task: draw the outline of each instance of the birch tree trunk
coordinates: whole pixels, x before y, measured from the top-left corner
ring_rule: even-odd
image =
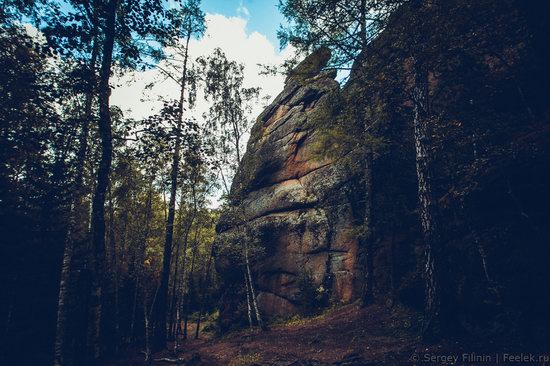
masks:
[[[441,276],[441,264],[442,248],[438,209],[432,186],[433,178],[431,169],[431,158],[430,153],[431,137],[429,133],[428,124],[433,117],[430,106],[427,71],[420,68],[418,61],[414,59],[414,70],[415,84],[413,93],[414,105],[414,135],[416,154],[416,166],[418,185],[418,194],[421,222],[424,236],[425,258],[424,274],[426,283],[425,304],[425,321],[423,333],[425,338],[430,339],[440,336],[443,326]]]
[[[254,309],[256,319],[259,327],[263,330],[264,328],[263,322],[261,316],[257,302],[253,284],[250,267],[248,253],[248,245],[245,241],[245,257],[246,271],[248,279],[248,283],[250,288],[250,293],[252,302]]]
[[[143,310],[144,310],[143,316],[144,314],[145,346],[145,362],[150,363],[148,362],[151,358],[151,345],[150,347],[151,341],[150,342],[151,336],[151,330],[150,328],[146,296],[144,298]]]
[[[173,335],[174,341],[173,347],[174,353],[177,349],[179,340],[178,336],[182,333],[181,324],[181,310],[183,307],[183,296],[179,295],[177,299],[176,307],[175,322],[173,331]],[[184,280],[182,275],[182,277],[178,282],[178,294],[181,294],[183,291],[183,284]]]
[[[253,327],[252,316],[252,310],[250,298],[249,285],[248,280],[248,276],[246,271],[243,271],[245,282],[245,286],[247,305],[247,312],[250,329],[251,328]]]

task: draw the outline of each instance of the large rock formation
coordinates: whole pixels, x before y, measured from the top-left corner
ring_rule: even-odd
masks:
[[[249,144],[233,186],[233,195],[239,197],[239,204],[222,219],[218,226],[220,233],[219,241],[226,239],[233,243],[241,243],[246,239],[242,221],[246,221],[249,231],[253,231],[256,237],[261,237],[261,246],[265,251],[263,257],[254,267],[257,279],[258,301],[263,312],[269,316],[288,316],[298,311],[300,291],[300,277],[307,277],[319,293],[325,292],[331,296],[333,301],[349,302],[357,297],[359,287],[357,255],[358,247],[353,230],[353,220],[350,202],[346,195],[351,175],[339,161],[339,156],[325,156],[320,150],[320,135],[315,128],[315,120],[330,115],[332,99],[339,92],[340,86],[334,79],[336,73],[321,71],[330,57],[329,50],[321,49],[307,58],[298,66],[287,80],[284,90],[259,117],[253,128]]]
[[[284,90],[258,119],[252,131],[248,148],[232,187],[234,202],[219,224],[217,263],[224,289],[220,318],[223,330],[247,320],[241,252],[245,242],[264,251],[253,256],[252,270],[261,310],[266,316],[287,316],[302,310],[311,294],[321,306],[333,302],[349,302],[357,298],[363,285],[363,249],[357,240],[364,196],[361,169],[365,160],[358,145],[369,144],[375,152],[371,168],[373,207],[371,218],[375,298],[388,304],[400,303],[423,312],[424,263],[422,231],[419,222],[411,87],[415,79],[411,69],[412,61],[422,62],[428,71],[428,93],[432,118],[429,122],[430,169],[442,230],[439,245],[445,265],[441,279],[454,322],[471,334],[490,337],[528,336],[540,340],[550,322],[546,307],[550,305],[550,281],[544,269],[550,258],[550,174],[547,167],[550,156],[550,104],[548,96],[550,50],[547,46],[549,4],[507,0],[450,0],[431,3],[424,7],[414,3],[397,11],[386,30],[354,64],[350,80],[343,89],[334,80],[334,73],[321,70],[330,56],[323,48],[309,57],[290,74]],[[343,135],[325,154],[325,137],[336,131]],[[369,126],[370,138],[357,141],[365,125]]]

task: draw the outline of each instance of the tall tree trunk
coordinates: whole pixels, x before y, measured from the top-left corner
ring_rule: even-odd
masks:
[[[389,264],[390,268],[390,288],[392,300],[395,298],[396,292],[397,283],[396,274],[396,260],[395,255],[396,251],[395,238],[395,226],[394,221],[392,218],[391,228],[390,245],[388,259]]]
[[[139,278],[136,278],[134,282],[134,289],[132,304],[132,310],[130,322],[129,335],[130,343],[136,342],[135,341],[135,323],[138,303],[138,299],[139,289],[140,283]]]
[[[224,174],[223,173],[223,169],[221,165],[218,165],[218,170],[219,168],[220,175],[222,179],[224,189],[227,196],[230,196],[230,190],[228,186],[227,181]]]
[[[170,311],[170,337],[174,340],[173,347],[173,352],[176,352],[178,347],[178,332],[180,329],[180,308],[183,306],[181,293],[183,286],[185,271],[185,265],[187,254],[187,239],[190,228],[189,223],[184,229],[183,240],[178,240],[181,239],[179,233],[177,239],[178,241],[176,255],[176,260],[174,272],[173,285],[171,296],[172,301]],[[179,268],[180,246],[180,241],[184,242],[184,246],[183,250],[184,252],[182,266],[183,272],[180,276]],[[180,212],[180,222],[183,222],[183,209]],[[183,195],[182,197],[181,205],[183,206]]]
[[[187,74],[188,54],[188,50],[191,33],[189,32],[187,36],[186,43],[179,104],[179,113],[178,122],[176,128],[176,137],[171,172],[171,183],[167,222],[166,223],[166,231],[163,258],[163,263],[159,293],[157,304],[155,311],[155,326],[154,349],[159,350],[165,348],[166,344],[167,334],[166,320],[167,316],[168,289],[170,272],[170,268],[174,227],[175,209],[180,158],[181,140],[180,134],[183,123],[183,113]]]
[[[168,204],[167,206],[166,192],[166,188],[164,184],[162,186],[163,202],[163,206],[164,220],[166,223],[168,215],[167,210]]]
[[[212,243],[211,251],[208,258],[206,267],[205,272],[203,276],[204,280],[200,286],[201,295],[200,296],[199,308],[199,312],[197,320],[195,335],[195,339],[198,339],[200,330],[201,322],[201,318],[203,314],[204,308],[204,303],[207,289],[209,285],[210,281],[210,275],[212,259],[214,255],[214,243]]]
[[[363,306],[370,305],[374,300],[374,292],[373,287],[374,281],[373,258],[373,244],[375,236],[374,234],[373,215],[372,204],[373,206],[373,171],[372,173],[374,163],[372,147],[369,147],[366,156],[366,161],[364,171],[364,185],[365,195],[363,223],[363,229],[362,244],[364,256],[364,282],[362,292],[361,302]]]
[[[138,254],[138,258],[135,259],[137,263],[135,276],[134,300],[133,305],[132,316],[130,328],[130,338],[135,341],[135,322],[137,306],[137,300],[139,291],[139,287],[141,282],[141,275],[143,267],[143,263],[145,256],[145,252],[147,244],[147,239],[149,235],[151,218],[152,214],[152,207],[153,185],[154,178],[152,176],[150,183],[147,197],[145,214],[144,221],[143,230],[140,241],[140,246]]]
[[[178,221],[181,223],[178,225],[178,229],[176,233],[176,248],[175,257],[174,272],[172,280],[172,286],[170,300],[171,298],[169,313],[169,331],[168,338],[173,340],[177,336],[174,330],[176,325],[175,322],[175,313],[177,308],[178,296],[177,292],[179,272],[179,264],[181,244],[181,231],[180,229],[183,215],[183,211],[181,207],[183,207],[184,200],[184,196],[182,192],[180,207],[178,215]]]
[[[196,211],[196,205],[191,219],[185,229],[184,237],[183,242],[184,244],[183,248],[182,269],[183,269],[181,278],[179,281],[178,291],[179,296],[177,296],[178,302],[176,309],[176,320],[174,330],[174,338],[176,341],[174,345],[174,350],[177,346],[178,332],[183,333],[183,331],[181,328],[181,316],[185,311],[185,299],[183,295],[183,291],[185,282],[186,269],[187,261],[187,251],[189,244],[189,234],[195,217]],[[192,189],[194,190],[194,186]]]
[[[144,302],[143,306],[144,312],[144,322],[145,344],[145,360],[147,365],[151,365],[153,363],[152,356],[151,338],[152,334],[151,327],[152,327],[151,320],[152,314],[158,297],[159,287],[157,286],[155,293],[152,300],[151,306],[148,309],[147,304],[147,293],[144,289]]]
[[[239,128],[239,119],[234,117],[232,112],[231,115],[232,115],[231,119],[232,123],[231,123],[233,131],[233,140],[235,145],[235,149],[237,158],[237,164],[240,164],[241,160],[240,143],[241,134]]]
[[[415,84],[413,93],[414,105],[414,135],[416,154],[416,166],[418,185],[418,194],[421,222],[424,235],[425,259],[424,273],[426,282],[425,307],[425,321],[423,333],[425,339],[436,339],[442,334],[445,318],[442,305],[442,286],[441,282],[442,260],[442,247],[439,218],[437,203],[433,193],[430,149],[431,141],[428,125],[432,117],[429,98],[428,73],[418,65],[418,60],[414,60],[414,70]]]
[[[188,294],[186,303],[186,307],[184,317],[184,339],[188,339],[188,325],[190,309],[191,301],[191,295],[194,289],[194,278],[193,274],[195,265],[195,261],[197,253],[201,231],[201,227],[197,225],[194,236],[193,241],[194,244],[192,254],[191,266],[188,278]],[[196,210],[196,204],[195,207]]]
[[[186,227],[183,240],[183,254],[182,263],[181,267],[183,271],[180,279],[176,278],[173,280],[178,281],[177,290],[176,288],[172,295],[176,300],[175,309],[175,319],[174,326],[172,330],[175,341],[174,346],[174,350],[177,346],[178,331],[181,324],[181,312],[184,306],[184,301],[182,293],[185,281],[185,271],[187,260],[187,253],[189,234],[194,218],[194,214]]]
[[[194,183],[191,187],[192,191],[193,205],[193,209],[191,217],[185,229],[184,240],[184,249],[182,264],[183,271],[182,275],[182,279],[180,285],[180,294],[183,289],[183,285],[185,281],[185,271],[187,259],[187,251],[189,240],[189,236],[198,211],[198,206],[195,185]],[[186,302],[187,298],[183,299],[183,297],[179,306],[178,307],[177,322],[177,326],[180,326],[181,316],[182,312],[186,317]],[[187,319],[185,319],[185,326],[183,330],[183,335],[185,340],[187,337]],[[174,337],[177,341],[177,327],[174,330]],[[174,350],[177,346],[177,342],[174,343]],[[196,179],[192,182],[196,183]],[[192,276],[192,269],[190,274]]]
[[[150,325],[148,312],[147,301],[146,296],[144,296],[143,307],[144,312],[143,313],[144,319],[145,341],[145,361],[148,365],[150,363],[151,355],[151,329]]]
[[[86,158],[88,150],[88,139],[90,123],[93,117],[93,100],[95,92],[96,82],[95,78],[97,58],[99,51],[97,41],[97,20],[94,18],[94,26],[92,50],[89,68],[91,77],[85,99],[84,114],[82,120],[81,131],[79,137],[79,147],[75,167],[76,174],[69,212],[68,225],[65,240],[58,299],[56,330],[54,366],[62,366],[69,365],[73,362],[67,359],[66,341],[67,333],[67,306],[71,296],[70,287],[73,255],[74,249],[74,237],[78,222],[77,214],[77,210],[82,204],[83,194],[82,190]]]
[[[181,328],[181,319],[182,309],[184,305],[184,300],[182,295],[183,289],[185,269],[182,275],[178,285],[178,294],[176,307],[175,322],[173,331],[173,335],[174,341],[173,347],[174,353],[177,349],[179,340],[178,336],[183,332]]]
[[[175,332],[176,322],[176,316],[178,299],[177,292],[178,283],[179,269],[180,246],[179,240],[175,239],[177,240],[175,257],[176,259],[174,266],[174,271],[172,283],[172,287],[170,299],[171,299],[169,310],[169,332],[167,336],[168,340],[173,340],[176,336]]]
[[[106,192],[108,184],[112,158],[112,139],[110,105],[110,85],[109,87],[116,28],[116,13],[118,6],[118,0],[109,0],[106,10],[105,32],[99,84],[99,121],[98,125],[101,142],[101,158],[97,173],[97,184],[92,204],[92,259],[94,272],[91,298],[92,300],[91,306],[88,343],[89,349],[88,356],[91,364],[95,364],[101,353],[100,334],[102,311],[102,289],[104,285],[105,239],[105,220],[104,209]]]
[[[248,245],[246,241],[245,243],[245,259],[246,271],[248,279],[248,283],[250,288],[250,293],[255,315],[257,322],[258,326],[263,330],[264,326],[259,309],[254,289],[251,273],[248,252]]]
[[[114,285],[114,332],[115,330],[114,339],[114,350],[115,354],[118,354],[119,333],[119,266],[117,242],[115,234],[115,220],[112,190],[111,184],[108,185],[108,212],[109,226],[108,241],[111,252],[111,260],[112,272],[114,280],[113,287]]]
[[[178,283],[181,290],[184,280],[178,281],[179,256],[180,246],[178,242],[177,248],[172,293],[171,295],[172,301],[170,312],[170,332],[173,339],[177,339],[177,324],[178,319],[173,318],[178,318],[177,313],[180,306],[178,302],[179,297],[178,294]],[[188,240],[190,231],[196,217],[197,211],[196,191],[194,185],[191,186],[194,205],[191,218],[187,223],[184,229],[183,241],[184,245],[183,250],[183,255],[181,268],[183,269],[183,278],[185,275],[185,271],[187,256]],[[181,206],[183,206],[184,201],[182,196]],[[183,213],[180,217],[182,222]]]
[[[248,277],[246,269],[243,271],[245,282],[245,286],[247,305],[247,312],[250,329],[251,328],[253,327],[252,316],[252,308],[250,298],[250,293],[249,288]]]
[[[189,316],[191,301],[191,296],[193,292],[194,288],[194,277],[193,275],[196,256],[197,249],[198,243],[197,245],[196,241],[192,251],[191,264],[190,270],[188,276],[188,283],[187,290],[186,303],[184,317],[184,321],[183,338],[187,340],[188,334],[188,324]]]
[[[396,192],[395,188],[391,190],[390,197],[390,210],[391,214],[390,221],[390,226],[391,234],[390,241],[389,256],[388,260],[390,267],[390,287],[392,302],[395,298],[396,294],[397,282],[396,259],[396,217],[397,213],[396,200]],[[390,176],[391,181],[396,181],[395,173],[395,155],[393,147],[389,152],[390,166]]]
[[[360,35],[360,41],[362,49],[366,49],[367,41],[367,6],[366,1],[368,0],[360,0],[360,31],[359,29]]]

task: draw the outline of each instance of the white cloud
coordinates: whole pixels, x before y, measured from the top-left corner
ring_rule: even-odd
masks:
[[[201,40],[192,40],[189,47],[191,59],[211,54],[218,47],[224,51],[228,59],[245,64],[244,73],[245,78],[244,83],[246,87],[262,87],[261,97],[270,96],[271,100],[282,91],[284,84],[284,77],[280,75],[276,76],[266,76],[258,75],[261,69],[257,64],[279,64],[292,55],[293,50],[288,48],[279,53],[275,47],[264,35],[257,32],[246,33],[247,20],[240,17],[228,17],[217,14],[206,14],[207,32]],[[159,70],[153,69],[142,72],[138,72],[115,78],[114,83],[115,88],[111,100],[112,104],[120,107],[128,117],[139,119],[144,118],[158,111],[162,104],[158,99],[177,99],[179,92],[179,87],[173,80],[164,78]],[[193,113],[196,118],[200,120],[202,114],[208,110],[208,103],[198,98],[196,109]],[[253,111],[254,117],[261,112],[264,102],[260,102]],[[145,88],[149,83],[160,81],[150,90]]]
[[[248,19],[250,15],[250,13],[248,9],[244,4],[243,0],[241,0],[240,4],[239,5],[236,10],[238,16]]]
[[[206,14],[207,32],[201,40],[192,40],[189,47],[191,59],[209,55],[218,47],[224,51],[228,59],[244,64],[244,87],[261,87],[260,98],[252,112],[250,118],[255,119],[262,111],[266,103],[265,98],[269,97],[269,104],[284,88],[284,75],[266,76],[259,75],[261,68],[258,64],[278,65],[294,54],[294,50],[289,47],[279,53],[276,48],[264,35],[257,32],[246,33],[247,20],[242,17],[228,17],[217,14]],[[162,106],[160,99],[177,99],[179,95],[179,85],[171,79],[165,79],[157,68],[141,72],[136,72],[132,74],[113,78],[114,89],[111,99],[111,103],[118,106],[124,111],[126,116],[136,119],[143,119],[159,111]],[[203,113],[207,112],[209,107],[207,102],[199,94],[195,109],[191,113],[198,121],[202,120]],[[214,192],[211,203],[211,207],[219,207],[221,191]],[[238,13],[248,17],[248,11],[243,5]],[[157,81],[151,89],[146,89],[147,85]],[[160,67],[167,66],[161,62]]]

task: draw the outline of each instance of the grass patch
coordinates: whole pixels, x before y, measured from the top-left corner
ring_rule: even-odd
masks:
[[[244,355],[240,355],[230,361],[229,366],[247,366],[256,365],[260,364],[262,358],[260,353],[251,353]]]

